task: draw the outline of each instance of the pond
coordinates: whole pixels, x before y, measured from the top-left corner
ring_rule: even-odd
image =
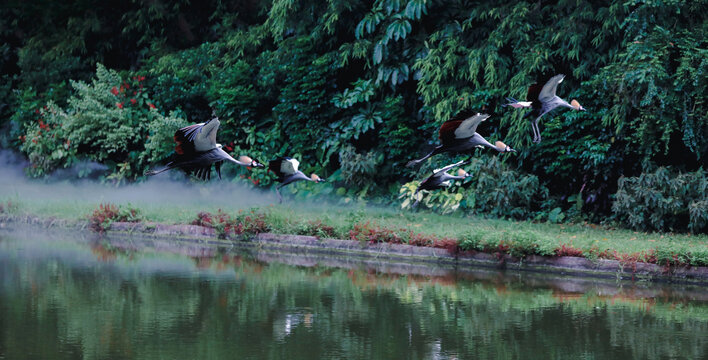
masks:
[[[0,231],[0,359],[257,359],[276,358],[299,359],[463,359],[480,358],[569,359],[573,358],[622,359],[708,358],[708,292],[702,287],[567,278],[484,270],[476,271],[405,264],[242,251],[189,244],[141,239],[97,239],[83,233],[28,231],[16,232]]]

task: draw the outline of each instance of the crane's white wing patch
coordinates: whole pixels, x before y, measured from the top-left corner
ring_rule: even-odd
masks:
[[[462,121],[454,133],[455,134],[455,138],[460,139],[468,138],[474,135],[479,124],[483,121],[490,117],[490,115],[477,113],[476,115]]]
[[[297,172],[298,171],[299,161],[291,158],[292,159],[286,159],[282,161],[281,166],[281,172],[285,175],[291,175]]]

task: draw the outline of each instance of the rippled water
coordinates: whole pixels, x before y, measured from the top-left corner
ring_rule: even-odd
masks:
[[[386,263],[346,261],[329,257],[288,256],[263,253],[241,253],[229,250],[159,241],[92,239],[73,234],[21,233],[0,232],[0,359],[172,359],[359,358],[422,359],[521,358],[525,359],[616,358],[704,358],[708,357],[708,292],[706,288],[649,284],[618,283],[595,280],[575,281],[544,276],[484,271],[475,272]]]

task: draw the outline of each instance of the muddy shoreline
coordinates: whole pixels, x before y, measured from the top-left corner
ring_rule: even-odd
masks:
[[[444,249],[385,243],[361,243],[357,241],[323,238],[311,236],[263,233],[247,238],[232,237],[220,240],[215,229],[196,225],[173,225],[145,222],[138,223],[114,222],[105,234],[114,238],[140,238],[178,242],[198,253],[210,252],[208,248],[221,247],[258,250],[273,253],[299,254],[305,257],[309,255],[326,255],[341,258],[374,259],[380,261],[413,263],[423,266],[463,269],[487,269],[539,273],[547,273],[582,278],[586,277],[625,280],[665,282],[708,285],[708,267],[697,267],[685,266],[668,268],[654,264],[637,262],[624,264],[616,260],[600,259],[592,260],[581,257],[551,257],[532,255],[523,258],[478,252],[453,254]],[[88,232],[88,222],[26,216],[5,215],[0,216],[0,229],[24,226],[71,229]]]

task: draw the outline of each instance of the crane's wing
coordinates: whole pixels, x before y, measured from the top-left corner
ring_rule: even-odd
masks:
[[[181,128],[175,132],[174,139],[177,144],[175,148],[176,153],[180,155],[189,155],[195,153],[196,151],[193,140],[200,131],[204,123],[200,123]]]
[[[533,105],[533,103],[540,103],[538,99],[539,96],[542,88],[542,86],[536,83],[530,86],[527,92],[527,101],[531,101]]]
[[[442,168],[437,169],[433,170],[433,176],[438,175],[436,174],[441,174],[455,167],[460,166],[468,162],[468,161],[463,160],[453,164],[450,164]]]
[[[440,140],[444,143],[449,143],[450,141],[454,141],[457,137],[455,132],[462,123],[466,120],[470,118],[476,116],[474,112],[467,110],[463,110],[455,115],[453,118],[447,121],[442,124],[439,130],[439,136]]]
[[[474,135],[479,124],[491,116],[487,114],[479,114],[479,113],[475,115],[462,121],[461,122],[454,132],[455,138],[460,139],[468,138]]]
[[[287,157],[281,164],[281,170],[286,176],[291,175],[297,172],[298,171],[299,161],[295,159]]]
[[[279,157],[269,162],[268,169],[271,171],[280,179],[293,174],[297,172],[299,164],[298,160],[288,157]]]
[[[556,91],[558,84],[562,82],[564,78],[564,75],[560,74],[554,76],[549,80],[546,83],[541,90],[538,99],[543,102],[551,101],[556,95]]]
[[[212,119],[204,123],[195,124],[180,129],[175,132],[174,138],[177,145],[175,150],[179,155],[190,154],[197,152],[208,151],[216,146],[216,136],[220,123],[217,117]]]

